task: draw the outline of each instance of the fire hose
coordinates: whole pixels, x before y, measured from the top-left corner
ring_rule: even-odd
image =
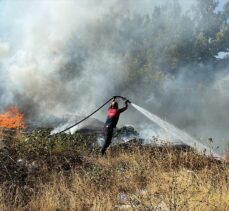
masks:
[[[102,105],[90,114],[76,123],[72,125],[57,133],[55,135],[62,133],[72,128],[81,123],[93,115],[97,112],[107,104],[113,99],[120,98],[127,101],[129,103],[131,103],[129,100],[124,97],[120,96],[114,96],[108,100]]]

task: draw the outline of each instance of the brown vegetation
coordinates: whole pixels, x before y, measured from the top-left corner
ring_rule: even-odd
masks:
[[[0,166],[1,170],[0,179],[0,210],[42,210],[46,211],[57,210],[176,210],[229,210],[229,169],[228,164],[196,153],[192,150],[186,151],[181,151],[169,146],[160,147],[142,146],[135,143],[117,145],[110,148],[107,156],[101,157],[96,146],[92,147],[94,136],[74,135],[61,135],[54,137],[48,137],[46,133],[39,131],[31,135],[21,136],[8,140],[12,143],[0,151],[1,159]]]

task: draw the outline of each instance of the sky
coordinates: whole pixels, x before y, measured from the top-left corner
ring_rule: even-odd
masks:
[[[219,0],[219,8],[222,8],[225,3],[229,1],[227,0]]]

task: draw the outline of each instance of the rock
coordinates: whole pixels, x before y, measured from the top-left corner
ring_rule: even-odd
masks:
[[[158,211],[169,211],[170,210],[166,203],[163,201],[161,201],[156,207],[155,206],[153,210]]]
[[[116,209],[119,210],[132,210],[133,207],[130,205],[116,205],[115,207],[115,211]]]
[[[124,204],[128,203],[129,197],[126,193],[119,193],[117,197],[117,200],[120,202],[118,203]]]

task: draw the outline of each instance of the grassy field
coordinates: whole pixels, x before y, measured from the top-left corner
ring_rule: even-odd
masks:
[[[44,211],[81,210],[199,210],[229,210],[229,164],[202,155],[198,155],[194,150],[182,151],[175,149],[171,146],[156,147],[139,145],[136,143],[124,144],[113,146],[108,150],[108,155],[102,158],[99,154],[99,149],[95,144],[95,136],[78,134],[72,135],[60,135],[52,137],[48,136],[49,131],[41,130],[29,135],[24,135],[19,132],[11,134],[1,131],[1,136],[4,140],[5,147],[0,150],[0,210],[40,210]]]

